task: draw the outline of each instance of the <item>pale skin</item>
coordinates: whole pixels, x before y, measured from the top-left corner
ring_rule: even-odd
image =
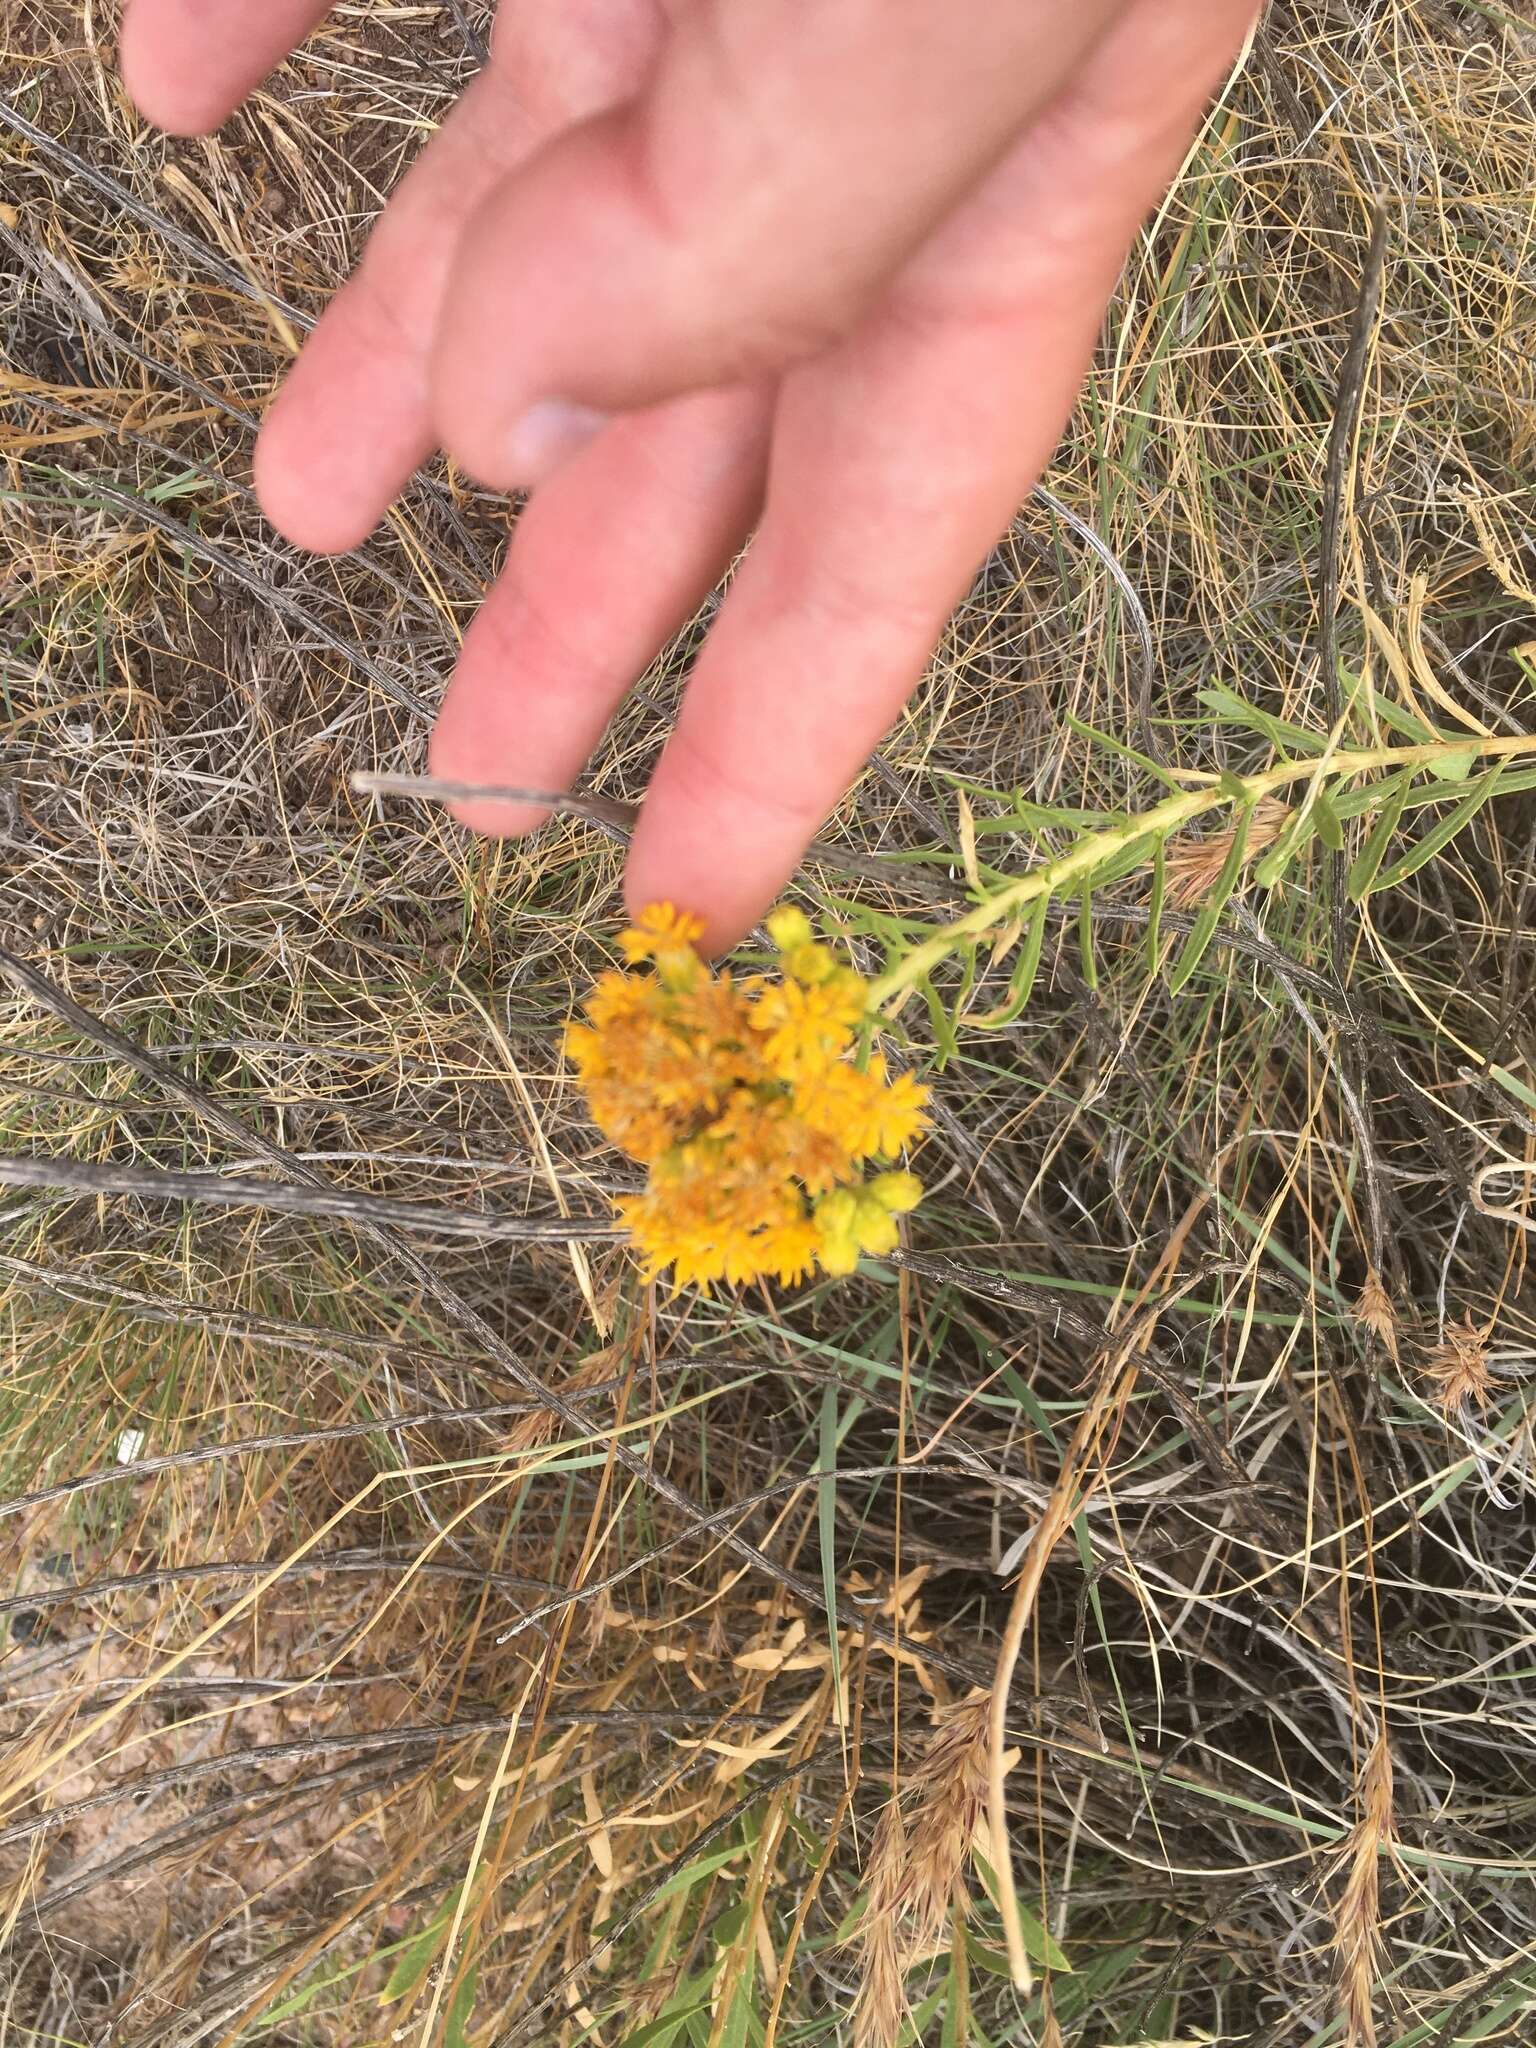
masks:
[[[943,624],[1058,443],[1132,237],[1179,167],[1208,98],[1243,45],[1256,0],[504,0],[490,62],[405,179],[272,405],[256,451],[256,482],[266,514],[292,542],[328,553],[356,546],[438,446],[487,486],[530,490],[502,575],[475,618],[432,736],[432,771],[457,781],[559,789],[578,778],[619,699],[753,537],[702,653],[650,787],[627,865],[630,906],[666,899],[700,913],[711,945],[729,945],[762,914],[921,676]],[[127,0],[120,61],[145,116],[180,134],[211,130],[321,19],[325,0]],[[540,814],[469,804],[465,823],[501,835],[531,829]]]

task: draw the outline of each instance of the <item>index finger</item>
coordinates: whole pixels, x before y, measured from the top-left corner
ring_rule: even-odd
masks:
[[[147,118],[172,133],[190,135],[210,132],[305,38],[328,10],[329,0],[181,0],[129,0],[120,38],[119,63],[129,95]]]

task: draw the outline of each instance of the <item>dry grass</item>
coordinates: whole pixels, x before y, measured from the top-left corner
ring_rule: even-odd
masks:
[[[1277,2048],[1525,2039],[1536,2007],[1530,1625],[1532,1309],[1524,1209],[1489,1211],[1477,1175],[1536,1163],[1532,794],[1518,786],[1397,887],[1343,904],[1323,853],[1272,890],[1249,877],[1180,994],[1149,968],[1145,874],[1049,927],[1032,1005],[1006,1033],[963,1032],[943,1068],[909,1259],[790,1295],[652,1299],[620,1248],[581,1236],[616,1181],[558,1063],[558,1030],[612,943],[617,850],[579,822],[515,850],[470,845],[434,812],[352,796],[353,769],[419,770],[429,707],[503,542],[502,508],[434,474],[357,555],[324,564],[276,544],[248,492],[251,429],[290,346],[470,66],[463,7],[349,4],[216,141],[174,144],[141,128],[115,88],[100,4],[1,1],[0,202],[0,652],[4,942],[118,1037],[12,976],[0,1005],[0,1153],[329,1182],[359,1195],[573,1220],[569,1240],[490,1245],[323,1217],[12,1189],[0,1204],[4,1298],[0,2043],[546,2043],[723,2048],[891,2038],[1103,2048],[1182,2040]],[[1523,732],[1535,684],[1536,39],[1503,9],[1429,0],[1279,4],[1122,285],[1092,382],[1051,477],[978,578],[911,713],[832,829],[889,872],[804,878],[876,969],[875,917],[916,914],[970,858],[1011,873],[1071,842],[1076,813],[1146,807],[1151,775],[1084,724],[1186,771],[1262,767],[1269,742],[1214,720],[1200,693],[1224,685],[1273,718],[1327,731],[1317,597],[1335,395],[1377,194],[1395,221],[1340,526],[1339,658],[1392,703]],[[1016,1991],[976,1810],[980,1715],[1025,1555],[1029,1601],[1002,1717],[1012,1871],[1034,1988]],[[595,766],[603,796],[636,796],[704,619],[646,677]],[[1161,967],[1229,850],[1215,837],[1173,851]]]

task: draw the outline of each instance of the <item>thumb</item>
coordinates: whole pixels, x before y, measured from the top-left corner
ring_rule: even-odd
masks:
[[[849,330],[885,280],[1004,153],[1030,116],[1055,96],[1124,5],[1119,0],[974,0],[956,7],[925,0],[830,0],[763,6],[760,0],[701,0],[673,26],[644,92],[624,107],[566,132],[491,194],[463,236],[438,331],[434,396],[444,445],[479,477],[502,487],[534,481],[550,431],[598,413],[647,404],[692,388],[758,378],[830,344]]]

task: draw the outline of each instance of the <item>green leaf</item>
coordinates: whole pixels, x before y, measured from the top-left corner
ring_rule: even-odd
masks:
[[[868,1909],[868,1894],[860,1894],[838,1925],[832,1936],[831,1946],[836,1947],[849,1940],[862,1922]]]
[[[672,2048],[679,2034],[690,2019],[707,2011],[709,2004],[709,1994],[707,1988],[704,1994],[681,2008],[671,2007],[655,2019],[623,2038],[618,2048]]]
[[[1273,888],[1310,843],[1319,826],[1315,801],[1297,808],[1269,853],[1256,865],[1255,881],[1264,888]]]
[[[392,2002],[412,1994],[423,1980],[435,1959],[462,1891],[462,1885],[456,1885],[419,1933],[410,1939],[400,1954],[380,1996],[383,2002]]]
[[[1049,897],[1043,893],[1030,908],[1018,961],[1010,978],[1009,993],[1004,1003],[995,1010],[970,1020],[980,1029],[998,1029],[1014,1022],[1028,1004],[1037,977],[1049,908]]]
[[[1166,840],[1158,839],[1154,853],[1147,933],[1147,956],[1149,973],[1154,975],[1158,972],[1162,916],[1166,895]]]
[[[742,1898],[727,1908],[718,1915],[709,1930],[711,1941],[721,1950],[730,1948],[740,1939],[747,1926],[748,1918],[748,1903]]]
[[[717,2048],[747,2048],[753,2033],[754,2016],[752,2011],[756,1961],[755,1952],[749,1947],[744,1954],[724,2020],[717,2037]]]
[[[1382,806],[1364,844],[1351,866],[1347,878],[1347,892],[1351,900],[1359,901],[1370,891],[1401,818],[1409,787],[1409,771],[1400,770],[1387,782],[1377,785],[1377,791],[1385,796]]]
[[[1163,784],[1175,790],[1182,790],[1183,785],[1158,763],[1117,737],[1087,724],[1066,711],[1062,718],[1069,729],[1092,744],[1134,764]]]
[[[1394,887],[1422,868],[1468,825],[1495,792],[1503,770],[1503,762],[1498,762],[1474,783],[1456,806],[1421,837],[1408,852],[1379,875],[1371,885],[1371,893]]]
[[[909,2019],[905,2022],[898,2038],[903,2048],[919,2048],[927,2029],[945,1996],[946,1990],[946,1981],[942,1980],[913,2010]]]
[[[1025,1947],[1030,1959],[1062,1975],[1073,1975],[1073,1967],[1065,1953],[1023,1902],[1015,1898]],[[968,1958],[993,1974],[1012,1975],[1005,1951],[984,1946],[973,1930],[968,1928],[965,1934]],[[980,1852],[973,1850],[973,1859],[988,1897],[994,1908],[998,1907],[998,1886],[992,1866]]]
[[[1060,1451],[1060,1440],[1049,1415],[1033,1389],[1012,1366],[1004,1365],[1001,1371],[1002,1382],[1017,1402],[1029,1421],[1045,1438],[1053,1450]]]
[[[1241,806],[1250,803],[1251,799],[1249,790],[1243,780],[1230,769],[1223,767],[1219,774],[1217,787],[1221,793],[1235,804]]]
[[[1170,992],[1177,995],[1197,968],[1214,935],[1222,911],[1234,891],[1242,871],[1253,806],[1249,801],[1237,814],[1233,822],[1231,842],[1219,874],[1169,974],[1168,985]]]
[[[1525,1105],[1527,1110],[1536,1113],[1536,1092],[1506,1069],[1498,1065],[1489,1065],[1488,1076]]]
[[[1078,921],[1078,939],[1082,974],[1090,993],[1098,988],[1098,975],[1093,942],[1092,889],[1085,886],[1082,891]]]
[[[1480,756],[1479,748],[1475,745],[1469,745],[1431,760],[1426,764],[1429,773],[1435,780],[1453,784],[1465,782],[1474,769]]]
[[[444,2048],[467,2048],[466,2029],[473,2010],[480,1966],[477,1961],[463,1974],[455,1990],[447,2012],[442,2039]]]
[[[826,1850],[825,1840],[800,1814],[794,1804],[789,1804],[784,1811],[784,1818],[788,1831],[794,1835],[813,1861],[818,1861]]]
[[[934,988],[930,977],[924,976],[918,984],[927,1009],[936,1044],[935,1068],[941,1072],[957,1048],[957,1036],[952,1016]]]
[[[1342,852],[1345,843],[1343,826],[1330,795],[1325,790],[1318,790],[1312,808],[1314,813],[1317,835],[1331,852]]]
[[[618,2048],[671,2048],[680,2033],[695,2020],[710,2013],[716,1965],[711,1963],[710,1967],[686,1979],[676,1987],[662,2012],[655,2019],[624,2038]]]
[[[745,1852],[745,1844],[738,1842],[699,1857],[671,1876],[657,1891],[649,1903],[654,1905],[681,1892],[686,1892]]]
[[[1061,1947],[1021,1901],[1018,1908],[1024,1947],[1032,1961],[1059,1974],[1070,1975],[1072,1967]],[[1006,1951],[983,1944],[975,1934],[967,1932],[968,1959],[990,1974],[1002,1977],[1012,1976]]]
[[[1373,699],[1375,710],[1381,722],[1418,745],[1428,745],[1442,741],[1447,737],[1390,700],[1378,694]]]
[[[213,481],[198,470],[189,469],[172,478],[143,490],[143,495],[148,502],[160,505],[211,487]]]
[[[1383,783],[1360,784],[1352,789],[1337,788],[1333,794],[1334,807],[1342,820],[1374,812]],[[1439,805],[1445,801],[1443,788],[1427,777],[1410,784],[1404,810],[1410,811],[1429,805]],[[1536,787],[1536,768],[1516,766],[1506,759],[1505,773],[1500,785],[1500,795],[1506,795]]]
[[[1145,867],[1149,839],[1155,849],[1161,842],[1152,831],[1139,831],[1099,860],[1083,877],[1080,886],[1099,889]]]
[[[1224,686],[1217,685],[1197,692],[1199,703],[1217,714],[1220,721],[1254,731],[1267,738],[1279,753],[1290,755],[1321,754],[1328,745],[1327,736],[1279,719],[1246,702]]]
[[[1042,804],[1027,798],[1019,791],[1011,797],[1012,811],[1007,817],[977,818],[975,824],[978,836],[997,831],[1017,831],[1022,828],[1039,831],[1054,829],[1082,832],[1102,829],[1124,821],[1125,814]]]

